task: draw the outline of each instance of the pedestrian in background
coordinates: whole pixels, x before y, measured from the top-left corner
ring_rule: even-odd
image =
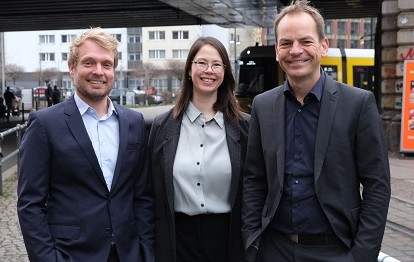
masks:
[[[0,97],[0,120],[3,120],[6,116],[7,109],[5,105],[4,104],[4,98],[2,97]]]
[[[198,38],[190,49],[185,66],[183,82],[177,101],[173,109],[155,118],[152,127],[149,140],[149,151],[155,190],[156,222],[156,262],[192,262],[196,261],[235,262],[243,261],[243,252],[241,236],[241,185],[247,142],[248,116],[240,111],[234,96],[235,82],[227,52],[221,42],[212,37]]]
[[[324,32],[324,20],[320,13],[305,0],[296,0],[280,11],[275,20],[276,59],[288,77],[284,84],[255,97],[252,106],[245,176],[243,186],[243,235],[248,261],[376,261],[379,253],[384,232],[390,197],[390,172],[388,158],[388,149],[384,135],[383,124],[372,92],[349,86],[335,81],[320,68],[321,58],[328,55],[328,41]]]
[[[20,157],[17,210],[23,237],[30,261],[34,262],[57,261],[130,261],[149,262],[154,261],[153,244],[154,220],[152,186],[148,164],[147,151],[147,137],[145,133],[145,123],[142,114],[112,103],[108,96],[113,84],[118,60],[118,41],[101,28],[92,28],[79,36],[71,43],[68,63],[69,71],[77,92],[67,100],[52,107],[30,113],[26,131],[23,137],[20,149]]]
[[[59,103],[61,98],[61,94],[56,85],[54,85],[52,96],[52,100],[53,104],[54,105]]]
[[[13,100],[17,99],[16,98],[12,91],[10,91],[10,87],[6,87],[6,90],[4,94],[3,95],[6,105],[7,109],[6,114],[6,119],[8,123],[9,121],[11,113],[12,115],[13,105]]]
[[[53,104],[52,98],[53,90],[50,83],[48,83],[47,86],[47,88],[45,92],[45,96],[47,103],[47,107],[49,107],[53,105]]]

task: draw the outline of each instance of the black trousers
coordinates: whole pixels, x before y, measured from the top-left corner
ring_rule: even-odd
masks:
[[[262,236],[260,242],[259,251],[256,262],[303,262],[353,262],[355,261],[348,247],[344,243],[332,244],[323,244],[325,245],[318,244],[314,245],[310,244],[298,244],[288,239],[285,235],[269,229]]]
[[[176,240],[177,262],[229,262],[229,236],[230,214],[211,214],[191,216],[181,213],[175,213]]]

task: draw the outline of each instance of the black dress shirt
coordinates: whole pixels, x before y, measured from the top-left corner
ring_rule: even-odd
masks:
[[[333,231],[321,207],[315,191],[314,170],[314,160],[315,144],[319,115],[320,104],[325,76],[321,73],[321,77],[309,93],[305,96],[303,105],[299,102],[289,88],[284,89],[284,95],[286,96],[285,113],[285,173],[282,198],[271,225],[271,228],[282,233],[295,233],[309,235],[334,235]]]

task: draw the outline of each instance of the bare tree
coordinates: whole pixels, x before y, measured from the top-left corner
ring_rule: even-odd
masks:
[[[43,83],[48,83],[52,80],[57,78],[59,71],[57,68],[45,68],[47,69],[42,69],[37,71],[37,75],[39,80],[39,85],[41,85]]]
[[[150,86],[151,80],[152,78],[157,76],[161,74],[163,70],[158,66],[152,63],[143,63],[136,67],[133,72],[133,75],[142,79],[142,84],[146,87]]]
[[[16,80],[22,77],[23,74],[25,70],[24,67],[14,64],[6,64],[5,67],[5,72],[7,79],[13,82],[13,85],[15,85]]]
[[[166,71],[169,76],[173,77],[177,77],[181,84],[182,78],[183,80],[185,65],[185,61],[172,59],[170,59],[166,61]]]

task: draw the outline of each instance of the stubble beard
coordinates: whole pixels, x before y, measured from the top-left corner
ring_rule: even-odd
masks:
[[[94,90],[93,89],[91,90],[81,84],[79,84],[77,90],[84,98],[93,102],[99,102],[107,98],[109,95],[111,89],[107,84],[105,90],[98,89]]]

